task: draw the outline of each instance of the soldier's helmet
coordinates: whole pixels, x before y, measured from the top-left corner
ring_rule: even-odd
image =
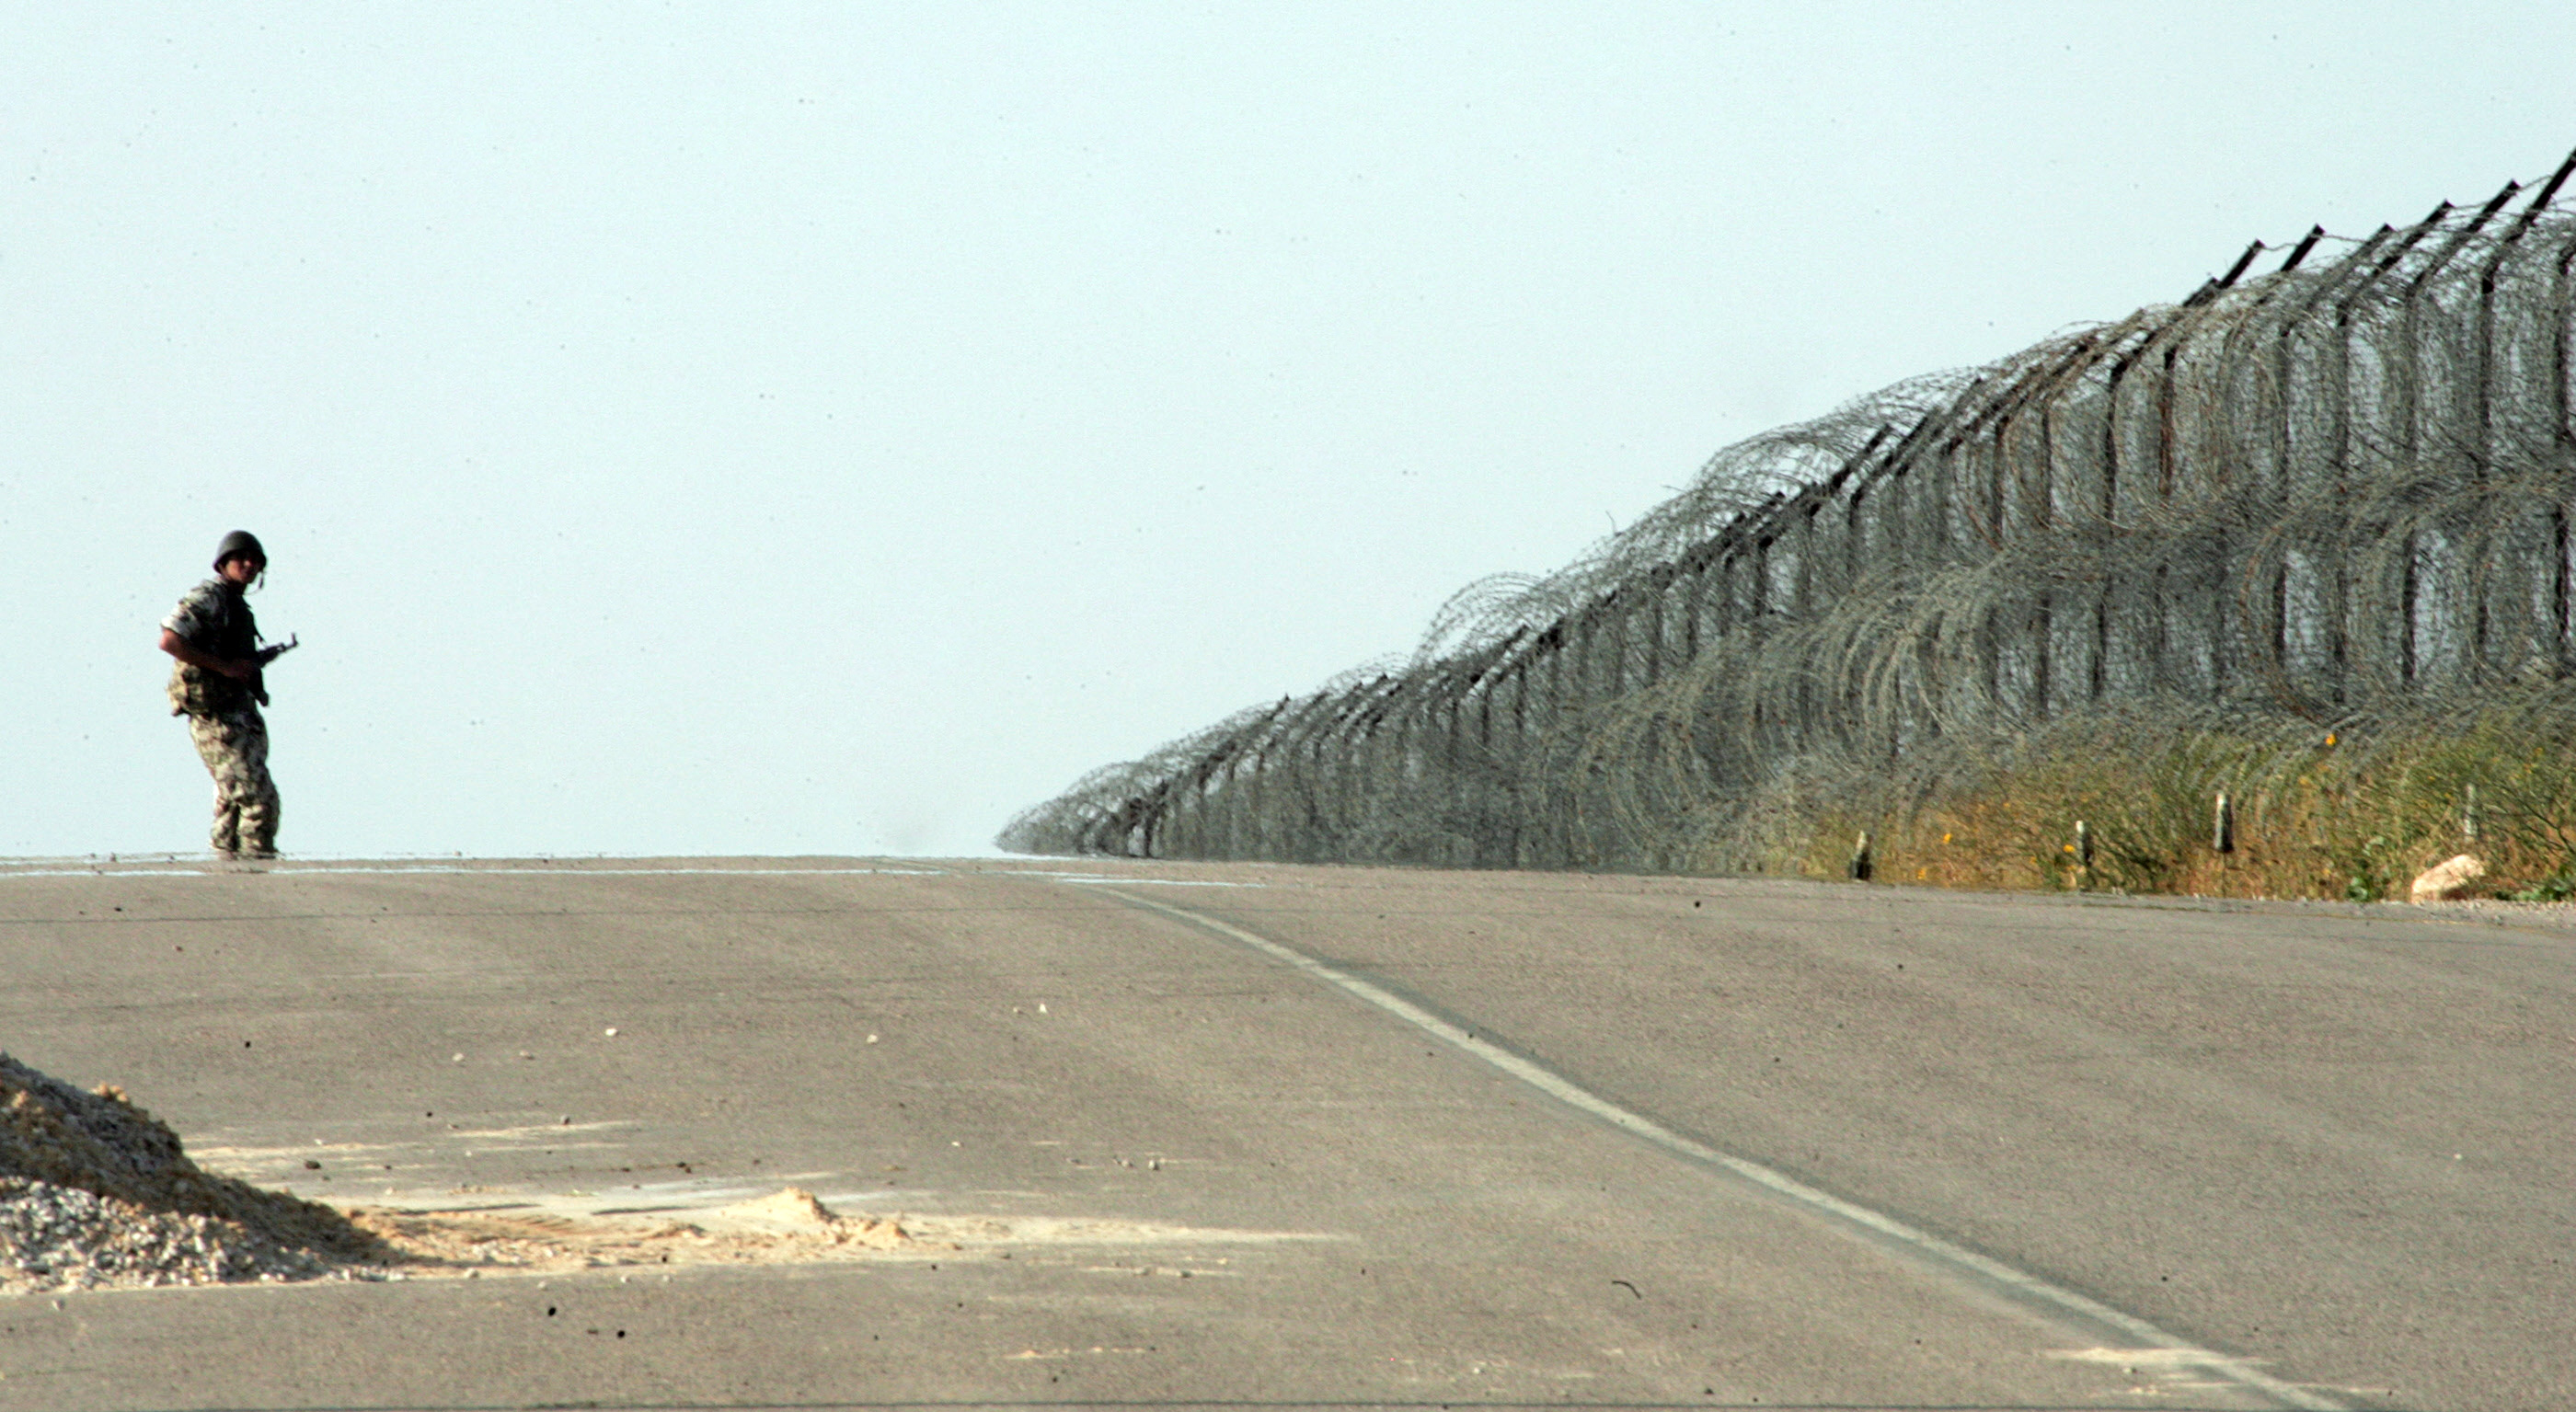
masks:
[[[238,557],[253,557],[265,565],[266,555],[260,541],[248,531],[237,530],[227,534],[219,544],[213,566],[219,572],[226,561]]]

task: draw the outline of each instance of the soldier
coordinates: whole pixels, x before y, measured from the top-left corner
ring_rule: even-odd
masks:
[[[159,647],[177,660],[167,690],[173,714],[187,716],[191,738],[216,784],[211,846],[220,857],[274,858],[280,801],[267,766],[268,737],[259,706],[267,703],[262,668],[291,643],[264,648],[244,592],[263,577],[267,561],[261,543],[247,531],[235,531],[221,540],[214,563],[215,576],[192,589],[162,623]]]

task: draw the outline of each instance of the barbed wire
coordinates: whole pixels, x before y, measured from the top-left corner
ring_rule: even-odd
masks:
[[[2237,742],[2337,733],[2357,748],[2481,710],[2576,725],[2576,419],[2570,415],[2576,218],[2552,208],[2574,157],[2516,210],[2519,187],[2315,254],[2331,238],[2314,229],[2272,270],[2246,278],[2262,243],[2182,302],[2067,331],[1989,365],[1921,376],[1718,451],[1683,491],[1553,575],[1479,580],[1444,604],[1415,652],[1233,716],[1136,761],[1104,768],[1009,823],[998,842],[1010,851],[1513,867],[1736,869],[1775,863],[1820,812],[1895,811],[2045,735],[2216,731]]]

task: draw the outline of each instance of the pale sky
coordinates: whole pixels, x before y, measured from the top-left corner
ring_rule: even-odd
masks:
[[[237,526],[271,548],[261,625],[305,644],[273,670],[270,719],[289,855],[982,852],[1005,819],[1092,769],[1412,643],[1449,593],[1490,572],[1551,570],[1669,494],[1718,446],[1912,374],[1992,359],[2066,326],[2180,298],[2258,237],[2286,245],[2316,221],[2347,237],[2546,175],[2576,142],[2576,7],[2564,4],[1210,5],[38,6],[0,7],[0,527],[21,585],[0,729],[0,854],[49,856],[202,850],[210,785],[162,698],[156,623]]]

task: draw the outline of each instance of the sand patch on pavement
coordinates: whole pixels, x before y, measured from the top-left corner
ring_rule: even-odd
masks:
[[[1230,1273],[1222,1248],[1334,1239],[1317,1233],[1208,1228],[1093,1217],[962,1215],[857,1216],[838,1213],[804,1188],[793,1188],[726,1205],[650,1213],[588,1212],[571,1200],[541,1197],[471,1209],[353,1208],[349,1217],[405,1260],[389,1277],[422,1278],[767,1264],[1024,1258],[1106,1273],[1189,1277]],[[1106,1251],[1138,1257],[1150,1249],[1163,1252],[1163,1263],[1096,1264]]]
[[[0,1293],[331,1279],[371,1281],[593,1270],[989,1258],[1168,1248],[1179,1264],[1082,1265],[1109,1273],[1211,1275],[1230,1262],[1216,1257],[1202,1270],[1181,1249],[1330,1238],[1307,1233],[1206,1229],[1103,1217],[844,1214],[801,1185],[749,1197],[733,1188],[731,1204],[684,1204],[647,1210],[598,1209],[596,1196],[476,1193],[474,1206],[331,1206],[203,1170],[171,1129],[109,1085],[87,1093],[0,1054]],[[527,1132],[560,1142],[559,1126]],[[268,1149],[208,1149],[242,1155],[268,1154]]]
[[[676,1219],[640,1220],[509,1209],[445,1211],[354,1207],[349,1219],[397,1254],[407,1274],[424,1276],[553,1271],[614,1267],[847,1261],[903,1250],[916,1242],[896,1219],[844,1216],[830,1210],[808,1191],[791,1187],[769,1196]]]
[[[347,1278],[375,1280],[516,1270],[847,1260],[903,1250],[912,1240],[894,1219],[842,1216],[796,1187],[679,1219],[624,1220],[534,1211],[339,1209],[205,1171],[188,1155],[176,1133],[111,1085],[87,1093],[0,1053],[0,1293]]]

